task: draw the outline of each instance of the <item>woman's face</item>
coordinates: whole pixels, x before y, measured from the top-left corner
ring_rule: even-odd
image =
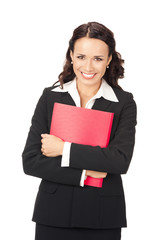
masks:
[[[75,42],[74,49],[74,51],[70,53],[72,61],[73,61],[73,69],[75,73],[77,80],[81,83],[88,86],[93,85],[99,84],[100,83],[103,76],[105,74],[106,68],[109,64],[112,58],[112,56],[108,56],[109,52],[108,45],[104,42],[101,40],[92,38],[84,37],[79,39]]]

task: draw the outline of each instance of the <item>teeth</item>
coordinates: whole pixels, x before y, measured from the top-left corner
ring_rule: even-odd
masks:
[[[88,78],[90,78],[94,76],[96,74],[88,74],[82,73],[83,75],[84,76]]]

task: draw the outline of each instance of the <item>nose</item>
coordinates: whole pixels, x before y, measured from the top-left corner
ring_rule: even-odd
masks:
[[[93,70],[93,64],[91,59],[87,59],[85,62],[84,68],[87,73],[90,72],[94,71]]]

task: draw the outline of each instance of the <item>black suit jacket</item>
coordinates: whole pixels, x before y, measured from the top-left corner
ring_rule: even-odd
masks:
[[[72,143],[70,155],[70,167],[61,167],[61,156],[55,157],[47,157],[41,154],[41,133],[49,133],[54,102],[57,102],[72,105],[76,105],[68,92],[52,92],[53,87],[45,89],[36,107],[33,117],[25,148],[22,155],[23,159],[23,167],[26,174],[38,177],[42,179],[36,199],[33,216],[33,221],[43,224],[61,227],[104,228],[126,227],[126,217],[124,193],[122,184],[121,175],[127,172],[132,156],[135,139],[136,111],[136,106],[132,94],[116,88],[113,88],[119,102],[112,102],[103,98],[97,99],[93,105],[93,109],[111,112],[115,113],[109,145],[107,148],[96,147]],[[80,184],[82,169],[93,170],[97,171],[108,172],[107,176],[103,181],[103,187],[99,188],[88,186],[81,187]]]

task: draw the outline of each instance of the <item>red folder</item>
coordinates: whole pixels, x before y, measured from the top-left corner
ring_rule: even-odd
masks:
[[[58,103],[54,103],[50,132],[50,134],[54,135],[60,138],[64,141],[81,144],[94,146],[107,147],[108,145],[113,121],[114,113],[106,112],[98,110],[83,108],[64,104]],[[89,185],[97,187],[102,187],[103,178],[97,179],[98,178],[87,177],[84,183],[85,185]]]

